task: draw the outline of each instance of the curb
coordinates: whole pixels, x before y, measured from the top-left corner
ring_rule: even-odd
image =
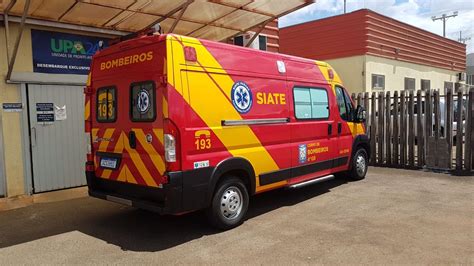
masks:
[[[34,204],[41,203],[48,203],[69,200],[80,198],[89,196],[88,195],[87,185],[83,187],[79,187],[48,192],[30,195],[25,195],[17,196],[9,198],[4,198],[0,199],[0,212],[5,211],[26,207]]]

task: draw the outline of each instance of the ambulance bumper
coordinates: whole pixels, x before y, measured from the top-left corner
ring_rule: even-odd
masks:
[[[179,213],[181,208],[181,198],[182,190],[180,185],[171,182],[165,185],[161,188],[149,187],[100,178],[96,177],[94,172],[86,172],[87,182],[89,190],[88,191],[90,196],[142,209],[148,210],[162,214],[170,214]]]
[[[96,177],[94,172],[88,170],[86,174],[89,196],[122,204],[163,214],[176,214],[201,209],[207,207],[208,203],[206,199],[207,195],[208,182],[212,172],[211,168],[206,171],[195,171],[175,172],[167,173],[169,181],[160,188],[143,186],[111,180]],[[196,183],[195,180],[200,180],[200,183]]]

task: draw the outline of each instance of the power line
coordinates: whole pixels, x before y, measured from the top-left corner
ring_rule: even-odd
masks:
[[[433,21],[440,20],[444,21],[443,22],[443,37],[446,37],[446,20],[451,17],[456,17],[458,15],[458,11],[454,11],[452,15],[443,14],[439,17],[433,16],[431,17]]]

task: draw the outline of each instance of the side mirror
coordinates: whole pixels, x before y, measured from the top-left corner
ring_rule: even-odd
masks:
[[[359,123],[363,123],[366,122],[366,112],[365,108],[360,105],[358,105],[356,109],[355,122]]]

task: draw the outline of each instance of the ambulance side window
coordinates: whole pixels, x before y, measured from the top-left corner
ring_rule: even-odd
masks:
[[[329,116],[329,107],[328,94],[326,90],[321,88],[313,88],[295,87],[293,91],[294,93],[294,97],[295,117],[298,119],[327,119]]]
[[[155,87],[154,82],[150,81],[146,81],[144,82],[140,82],[132,83],[130,89],[130,117],[133,122],[151,122],[155,120],[156,116],[156,106]]]
[[[111,86],[109,87],[103,87],[98,89],[97,93],[96,108],[97,106],[96,115],[96,121],[106,123],[109,122],[116,122],[116,100],[117,96],[116,91],[116,87]]]
[[[340,114],[341,118],[346,121],[353,121],[352,116],[354,112],[354,108],[351,101],[349,96],[347,94],[342,87],[336,86],[336,96],[338,107]]]

